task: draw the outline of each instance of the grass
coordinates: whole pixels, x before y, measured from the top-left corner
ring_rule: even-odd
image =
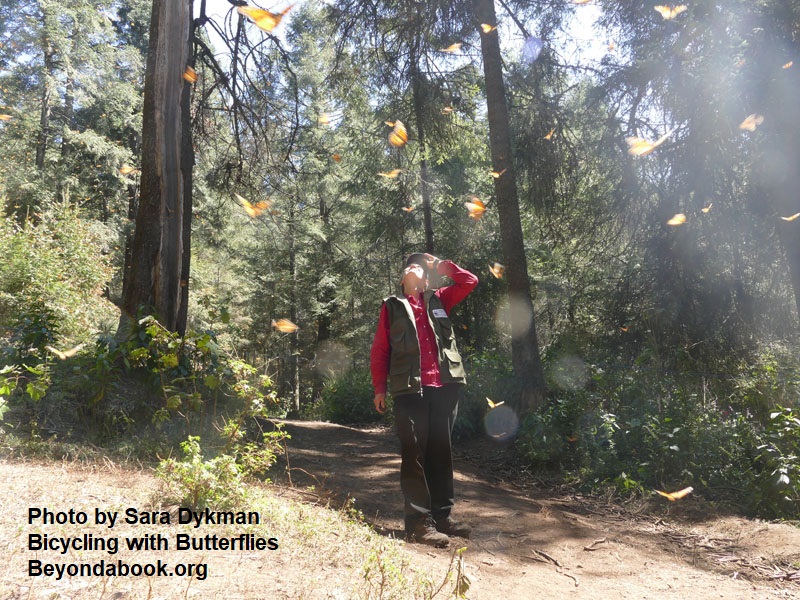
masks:
[[[0,548],[7,548],[0,598],[26,599],[68,597],[77,599],[126,597],[132,599],[224,597],[229,600],[260,598],[424,599],[451,598],[459,574],[455,557],[443,571],[441,560],[419,561],[405,549],[403,542],[379,534],[364,523],[359,512],[348,501],[340,508],[297,500],[292,489],[263,484],[250,484],[241,510],[258,511],[262,523],[248,526],[209,525],[199,529],[177,523],[175,516],[169,526],[120,523],[112,530],[92,522],[95,509],[119,511],[121,520],[127,507],[150,511],[169,511],[175,508],[161,505],[162,489],[151,468],[119,457],[111,458],[98,449],[38,441],[32,448],[4,437],[0,439],[0,478],[9,483],[0,495],[5,510],[0,515]],[[28,577],[28,566],[31,559],[58,564],[123,560],[137,563],[207,564],[207,577],[62,577]],[[173,541],[176,534],[231,536],[247,533],[279,540],[279,549],[272,551],[177,551],[172,543],[169,550],[128,551],[122,538],[147,536],[159,532]],[[80,536],[88,532],[97,537],[119,536],[120,551],[112,556],[103,550],[35,551],[27,548],[30,533],[45,533],[52,537]],[[27,511],[30,506],[48,507],[54,511],[73,508],[91,515],[87,525],[28,524]]]

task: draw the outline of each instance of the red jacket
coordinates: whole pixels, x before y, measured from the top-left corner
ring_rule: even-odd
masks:
[[[426,386],[438,387],[442,385],[440,381],[435,337],[424,309],[422,300],[421,296],[405,296],[413,309],[420,348],[421,385]],[[388,313],[385,303],[381,308],[378,325],[371,348],[371,369],[373,386],[376,394],[386,393],[391,351]],[[437,272],[441,275],[448,276],[454,284],[435,291],[448,315],[453,307],[469,295],[478,283],[478,277],[448,260],[438,262]]]

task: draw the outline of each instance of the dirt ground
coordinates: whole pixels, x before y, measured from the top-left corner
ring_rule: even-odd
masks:
[[[472,584],[465,596],[474,600],[501,600],[567,598],[640,598],[749,599],[800,598],[800,527],[717,515],[696,493],[672,504],[658,497],[637,513],[598,499],[552,491],[519,472],[510,448],[485,439],[457,445],[455,458],[457,505],[455,516],[474,525],[472,540],[457,540],[446,550],[405,543],[398,549],[413,567],[432,573],[446,574],[455,548],[466,546],[463,558]],[[120,467],[111,461],[91,467],[64,464],[0,461],[0,550],[7,559],[0,566],[0,598],[58,598],[155,599],[220,597],[229,598],[357,598],[366,596],[339,579],[336,565],[352,567],[361,557],[344,546],[330,556],[340,532],[320,528],[318,518],[302,543],[320,547],[320,557],[301,555],[281,532],[281,520],[303,520],[308,511],[341,507],[348,500],[383,537],[402,537],[402,508],[396,438],[390,428],[362,429],[317,422],[286,422],[292,438],[276,473],[276,503],[270,510],[276,520],[272,525],[281,548],[273,553],[193,551],[137,553],[137,560],[163,558],[171,562],[208,562],[210,575],[205,581],[189,578],[63,578],[26,576],[30,559],[68,560],[54,552],[34,552],[25,547],[30,532],[49,532],[53,535],[75,535],[76,526],[44,527],[27,524],[29,507],[71,507],[93,516],[97,506],[124,512],[125,507],[147,506],[156,486],[151,472]],[[147,536],[158,530],[154,525],[117,525],[116,535]],[[69,561],[105,555],[69,550]],[[105,535],[101,526],[90,529],[96,537]],[[191,525],[171,526],[182,531],[193,532]]]

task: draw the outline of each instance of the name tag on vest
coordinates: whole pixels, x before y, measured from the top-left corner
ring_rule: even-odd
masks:
[[[433,309],[432,313],[434,317],[439,318],[447,318],[448,315],[444,309]]]

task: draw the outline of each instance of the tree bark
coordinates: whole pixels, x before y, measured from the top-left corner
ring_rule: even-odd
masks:
[[[435,255],[431,208],[431,197],[428,179],[428,168],[426,155],[424,102],[422,96],[422,76],[419,70],[417,47],[419,40],[419,36],[413,45],[410,60],[411,64],[412,94],[418,141],[421,156],[420,165],[420,179],[425,239],[425,252]]]
[[[192,157],[188,110],[189,83],[181,77],[190,60],[192,12],[193,0],[153,0],[144,94],[140,196],[131,256],[130,273],[123,291],[123,308],[119,330],[124,330],[140,311],[154,315],[166,329],[183,333],[186,325],[186,300],[188,292],[189,222],[191,215],[191,181]]]
[[[543,404],[546,393],[545,380],[539,350],[519,209],[518,197],[514,171],[509,119],[498,34],[496,30],[487,34],[481,33],[481,47],[486,88],[490,146],[494,171],[505,171],[503,175],[494,179],[494,189],[498,212],[501,240],[506,270],[511,318],[512,350],[512,365],[515,376],[522,385],[522,391],[519,408],[535,410]],[[474,0],[476,23],[497,23],[493,0]]]

